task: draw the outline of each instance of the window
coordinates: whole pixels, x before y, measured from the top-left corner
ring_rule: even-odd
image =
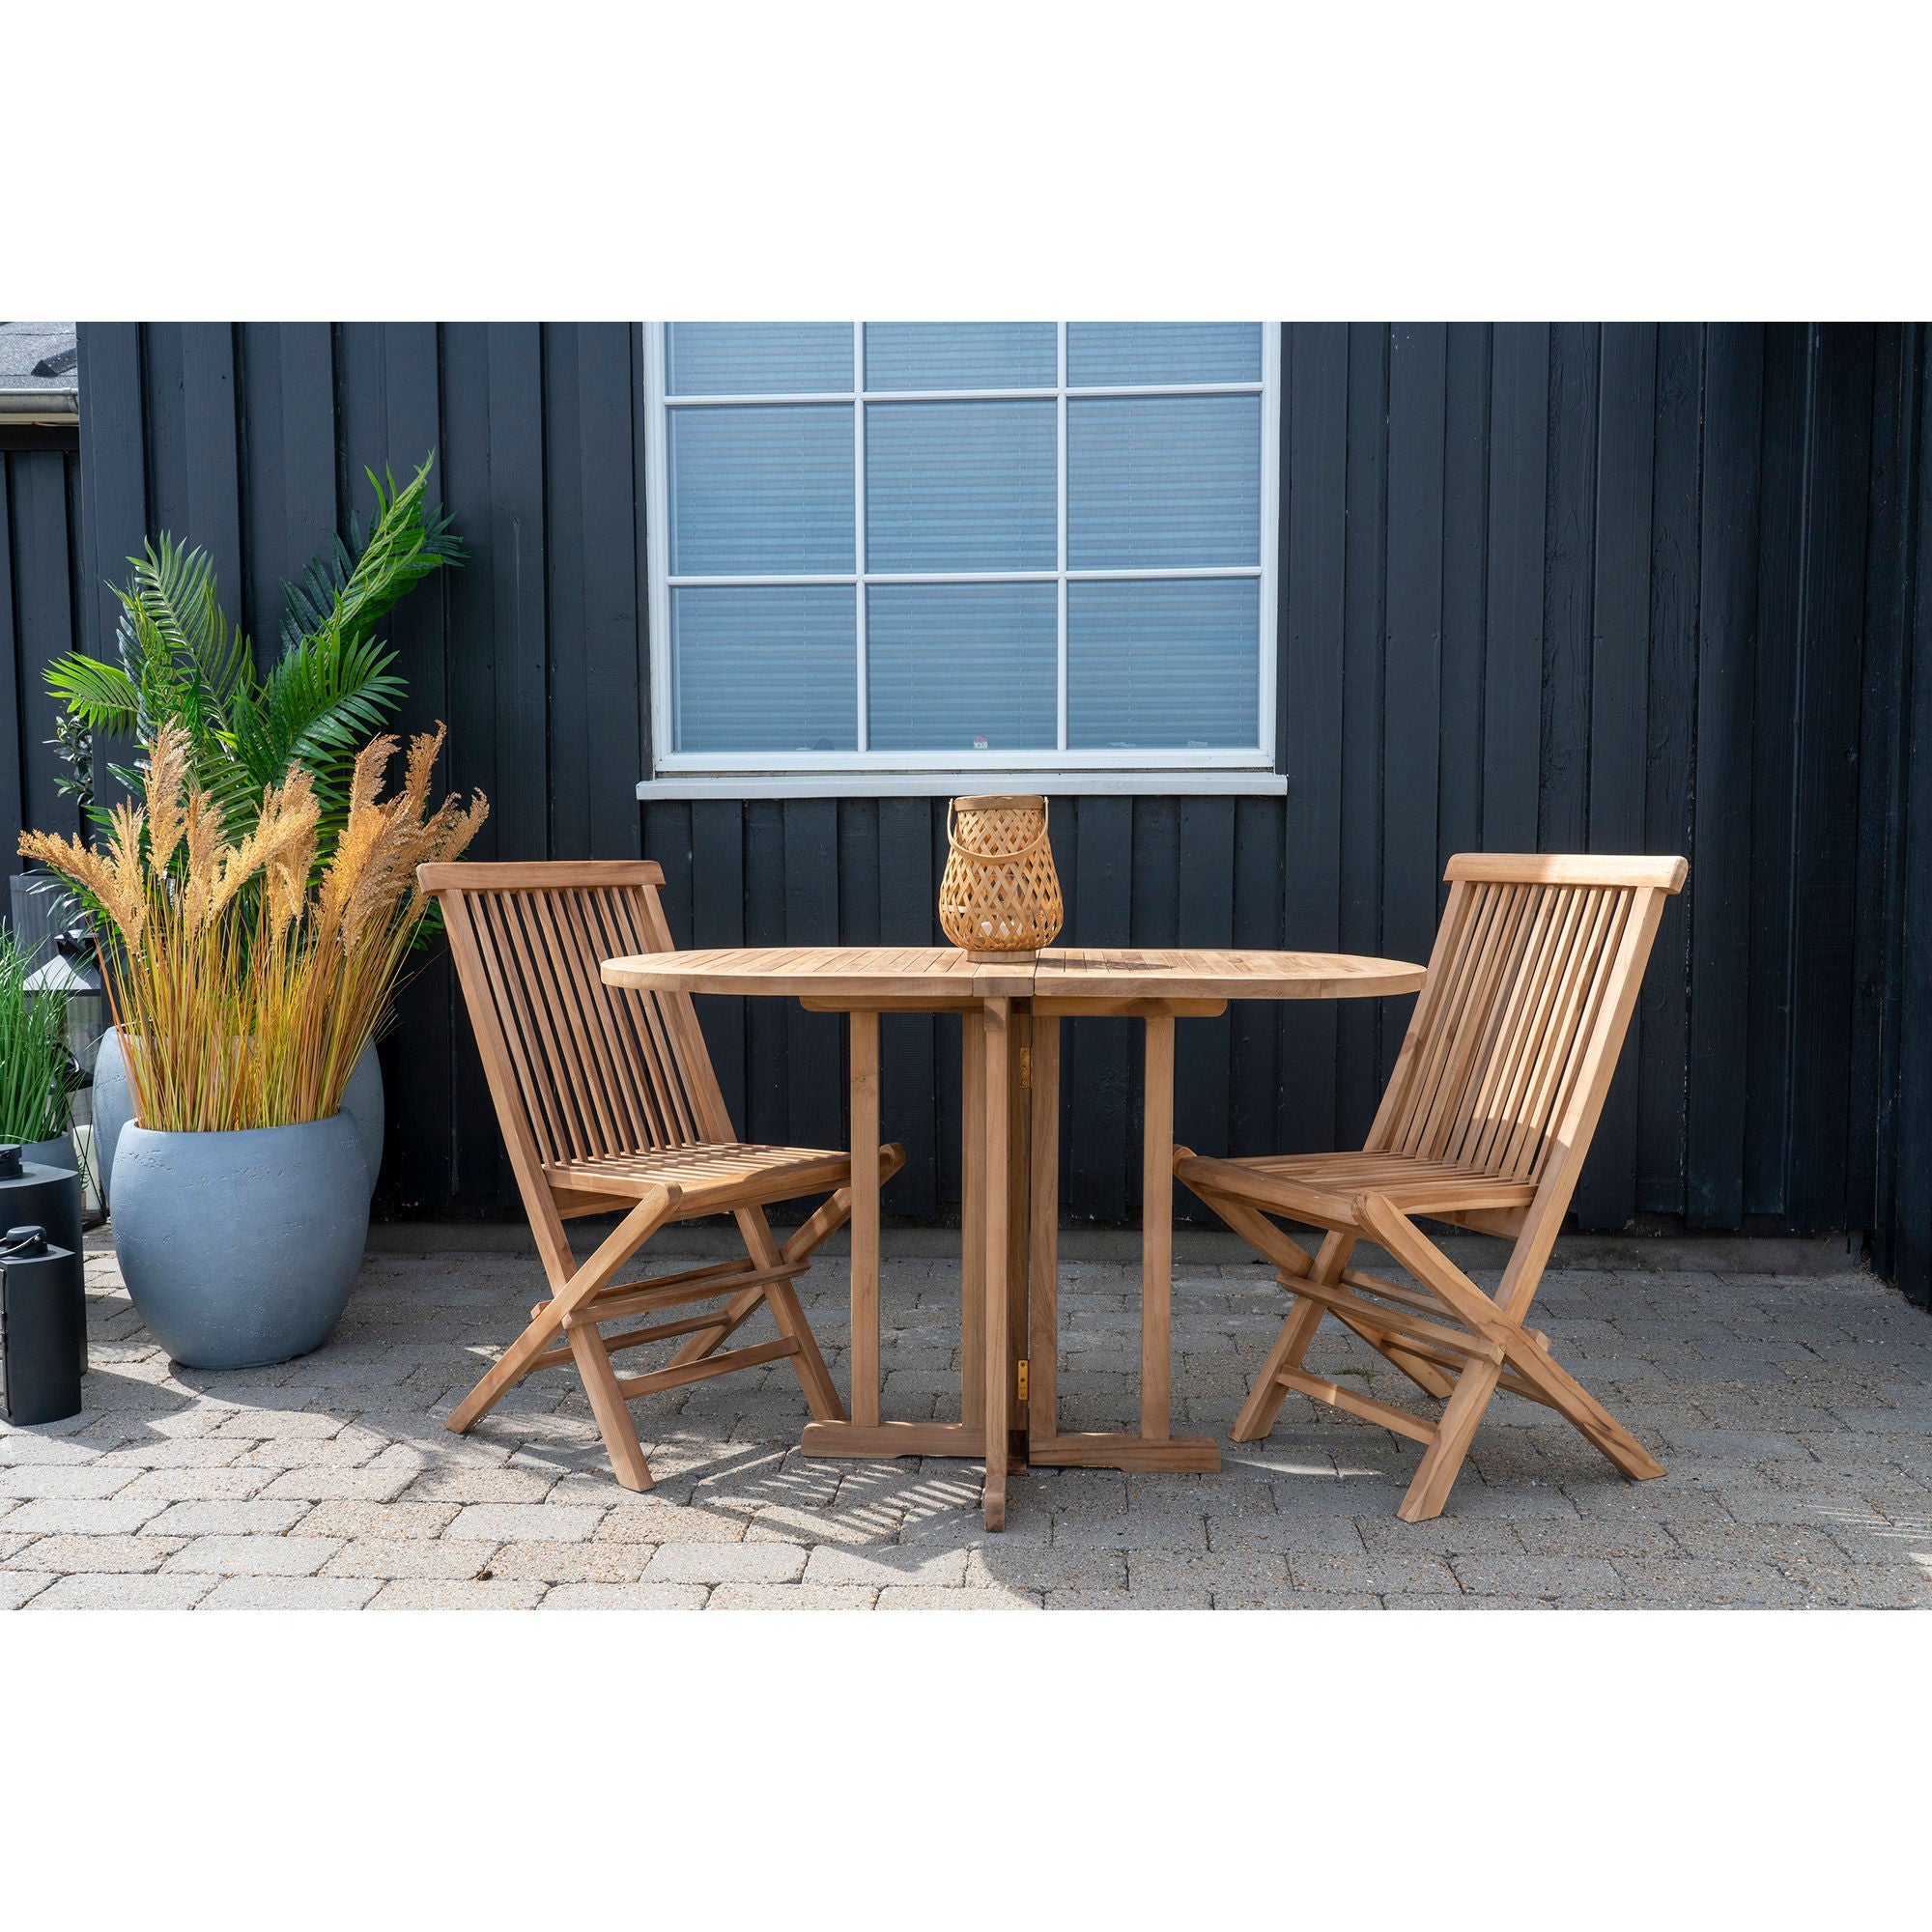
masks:
[[[650,326],[650,503],[654,742],[661,773],[1250,772],[1272,764],[1277,331],[1259,324],[702,323]]]

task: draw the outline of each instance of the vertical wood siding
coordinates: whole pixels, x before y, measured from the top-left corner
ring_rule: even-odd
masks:
[[[469,554],[465,569],[434,575],[396,611],[389,630],[411,688],[403,729],[448,723],[444,781],[488,792],[493,811],[474,849],[478,857],[626,856],[639,850],[635,786],[643,757],[642,607],[634,330],[621,325],[82,325],[83,636],[93,651],[112,645],[110,581],[147,534],[166,528],[213,552],[232,611],[265,654],[277,648],[282,588],[330,534],[373,510],[367,469],[407,474],[434,448],[431,497],[449,509]],[[484,1085],[444,958],[434,956],[409,983],[384,1059],[391,1104],[382,1205],[391,1214],[497,1214],[515,1200]]]
[[[1666,921],[1577,1208],[1586,1227],[1662,1213],[1701,1228],[1874,1229],[1887,1265],[1932,1289],[1932,593],[1915,568],[1932,508],[1921,483],[1924,332],[1918,326],[1293,325],[1284,340],[1279,734],[1287,799],[1063,799],[1051,819],[1072,942],[1288,946],[1425,955],[1442,901],[1441,864],[1458,849],[1686,850],[1692,882]],[[363,466],[406,468],[437,446],[436,488],[471,551],[469,568],[432,582],[397,617],[413,724],[449,720],[448,778],[494,800],[479,856],[646,853],[665,865],[671,928],[687,944],[934,941],[944,806],[923,799],[635,804],[647,764],[640,377],[637,331],[615,325],[84,327],[82,633],[99,648],[119,559],[159,526],[213,548],[245,625],[266,644],[278,629],[279,584],[368,494]],[[1324,1148],[1364,1132],[1399,1039],[1407,1002],[1249,1008],[1184,1030],[1177,1132],[1205,1152]],[[385,1200],[391,1213],[500,1212],[510,1193],[466,1027],[440,963],[412,984],[389,1057],[394,1106]],[[828,1144],[843,1136],[840,1022],[769,1002],[705,1012],[725,1095],[749,1136]],[[1064,1196],[1073,1215],[1112,1222],[1138,1212],[1138,1070],[1126,1023],[1087,1022],[1067,1039]],[[922,1218],[957,1207],[958,1025],[895,1016],[885,1025],[885,1119],[910,1154],[887,1207]],[[15,730],[3,797],[43,812],[25,730]],[[17,587],[22,512],[9,467],[11,569]]]
[[[43,682],[44,668],[73,646],[78,558],[78,466],[75,452],[58,447],[0,447],[0,870],[9,875],[18,868],[16,843],[22,829],[77,830],[77,807],[57,795],[60,762],[51,746],[56,713]],[[51,444],[56,439],[41,434],[17,440]]]

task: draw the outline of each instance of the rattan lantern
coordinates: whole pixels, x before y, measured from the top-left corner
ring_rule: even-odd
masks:
[[[986,795],[952,799],[948,811],[949,856],[939,897],[940,923],[946,935],[974,960],[1008,961],[1032,957],[1038,949],[1050,945],[1064,924],[1064,908],[1048,838],[1046,798],[1036,795]]]

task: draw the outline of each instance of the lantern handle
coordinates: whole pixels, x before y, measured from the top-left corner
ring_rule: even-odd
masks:
[[[986,853],[961,844],[955,836],[955,817],[956,798],[948,798],[946,828],[949,848],[962,851],[969,857],[988,863],[1001,863],[1013,861],[1029,856],[1048,843],[1050,799],[1041,795],[1041,826],[1037,836],[1026,845],[1008,853]]]

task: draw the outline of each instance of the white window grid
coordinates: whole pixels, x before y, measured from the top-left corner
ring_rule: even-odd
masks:
[[[654,766],[659,773],[1016,772],[1272,770],[1274,753],[1279,437],[1280,327],[1264,323],[1262,377],[1255,382],[1068,385],[1065,322],[1057,323],[1057,381],[1053,387],[890,390],[865,387],[864,323],[853,323],[853,385],[846,391],[668,395],[667,324],[643,326],[647,384],[646,503]],[[1067,567],[1067,411],[1069,402],[1090,398],[1259,394],[1263,417],[1257,565],[1073,569]],[[1057,406],[1057,568],[1028,570],[881,572],[867,568],[865,409],[867,404],[1052,400]],[[1251,747],[1068,749],[1068,584],[1081,582],[1233,578],[1259,580],[1256,741]],[[871,584],[1054,582],[1058,605],[1056,746],[1035,750],[873,752],[869,747],[867,588]],[[853,411],[856,567],[850,573],[671,575],[668,566],[668,413],[670,410],[787,405],[845,405]],[[828,752],[681,753],[675,750],[670,622],[671,592],[678,587],[851,585],[856,602],[857,749]]]

